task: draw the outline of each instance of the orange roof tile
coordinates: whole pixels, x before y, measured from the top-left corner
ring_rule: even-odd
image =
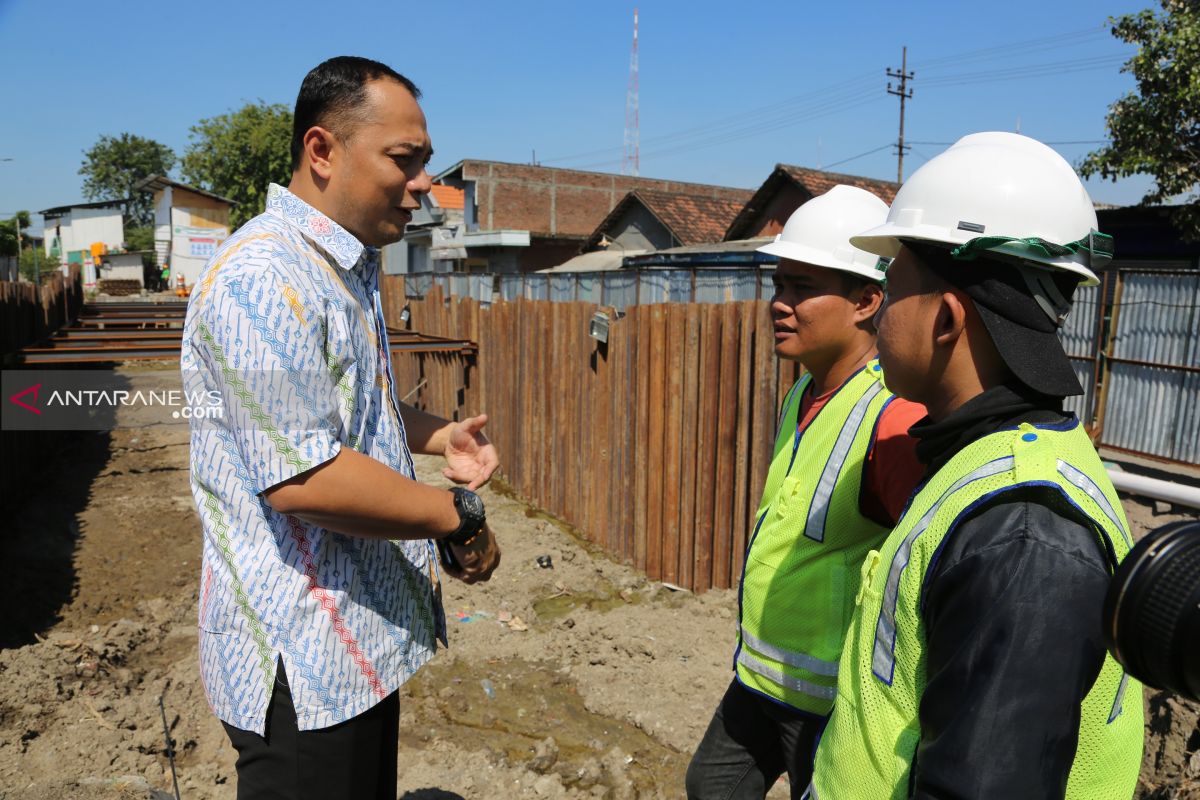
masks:
[[[890,205],[900,185],[894,182],[846,174],[826,172],[792,165],[780,164],[779,168],[785,171],[795,180],[807,188],[814,196],[822,194],[837,185],[848,185],[861,188],[874,194]]]
[[[774,170],[733,219],[724,234],[724,240],[737,240],[757,235],[759,216],[770,206],[772,199],[790,184],[800,188],[802,198],[797,205],[819,195],[840,184],[853,186],[871,192],[890,205],[901,185],[895,182],[859,176],[828,172],[785,164],[777,164]]]
[[[431,193],[438,206],[444,209],[456,209],[460,210],[464,209],[465,201],[465,192],[461,189],[444,185],[434,184]]]
[[[612,210],[592,234],[588,246],[593,245],[633,202],[640,203],[663,224],[681,245],[703,244],[719,242],[731,222],[752,194],[749,190],[728,189],[724,198],[638,188],[629,192]]]

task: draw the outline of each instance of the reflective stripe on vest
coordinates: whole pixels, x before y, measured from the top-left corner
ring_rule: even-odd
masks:
[[[944,502],[953,494],[968,484],[1012,469],[1014,460],[1012,456],[997,459],[976,469],[958,480],[944,492],[913,528],[899,547],[891,565],[884,592],[882,609],[876,627],[872,665],[874,674],[890,686],[894,675],[895,617],[901,574],[908,564],[913,542],[927,530],[932,520]]]
[[[758,674],[778,684],[799,692],[823,699],[833,701],[836,696],[836,686],[823,686],[788,675],[758,660],[744,648],[738,651],[737,663]]]
[[[839,662],[823,660],[805,653],[785,649],[766,642],[754,636],[743,626],[740,630],[743,641],[756,651],[786,665],[803,669],[816,674],[832,677],[837,676]],[[821,687],[822,691],[827,687]]]
[[[1105,515],[1121,533],[1127,546],[1132,547],[1132,541],[1129,533],[1118,517],[1102,490],[1084,473],[1061,459],[1057,459],[1057,471],[1065,478],[1091,498],[1100,508]]]
[[[818,542],[824,542],[825,526],[830,501],[836,486],[837,480],[848,456],[853,442],[866,415],[868,406],[884,388],[881,383],[875,383],[856,403],[841,430],[839,434],[830,457],[823,470],[809,510],[804,535]]]

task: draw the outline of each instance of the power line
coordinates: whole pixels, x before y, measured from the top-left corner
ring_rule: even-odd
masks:
[[[788,127],[794,124],[866,105],[877,73],[870,71],[833,84],[772,102],[767,105],[718,118],[701,125],[646,139],[641,142],[648,145],[647,156],[672,155],[729,143]],[[983,48],[916,62],[922,71],[944,72],[958,67],[1041,52],[1079,46],[1108,36],[1107,26],[1095,26],[1085,29],[1044,36],[1018,42]],[[1103,55],[954,74],[940,74],[923,80],[923,86],[946,87],[1031,78],[1108,68],[1125,60],[1127,56]],[[625,146],[602,148],[541,160],[541,164],[558,164],[589,159],[597,160],[574,168],[585,169],[622,164]]]
[[[672,155],[724,144],[760,134],[791,127],[797,122],[817,119],[851,109],[878,102],[878,96],[874,90],[867,90],[857,97],[848,98],[829,103],[814,109],[800,109],[767,125],[755,121],[740,129],[735,129],[726,133],[647,152],[647,157]],[[572,167],[578,169],[589,169],[612,165],[618,162],[615,158]]]
[[[718,118],[701,126],[684,129],[642,140],[644,144],[653,145],[711,135],[733,128],[741,128],[747,125],[748,118],[763,123],[782,115],[790,116],[803,111],[812,100],[827,96],[831,100],[861,92],[867,83],[873,82],[875,72],[863,74],[823,88],[775,101],[768,105]],[[539,163],[555,163],[620,152],[623,147],[607,147],[543,160]]]
[[[1047,75],[1060,75],[1066,73],[1106,68],[1120,64],[1126,60],[1125,56],[1113,56],[1109,55],[1063,61],[1051,62],[999,69],[930,78],[922,82],[928,87],[962,85],[1004,80],[1003,81]]]
[[[888,143],[864,152],[823,166],[822,169],[826,170],[830,167],[841,165],[894,146],[894,143],[888,141]]]
[[[949,65],[955,65],[999,59],[1010,60],[1013,56],[1048,50],[1056,50],[1084,43],[1093,40],[1108,39],[1110,35],[1107,24],[1079,30],[989,47],[917,62],[917,66],[923,71],[942,69]]]

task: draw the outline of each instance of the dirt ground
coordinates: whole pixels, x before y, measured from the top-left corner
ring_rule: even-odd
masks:
[[[472,588],[450,581],[445,587],[451,646],[402,691],[399,794],[407,800],[470,798],[592,798],[681,797],[686,763],[728,681],[736,595],[728,590],[697,596],[670,590],[586,547],[562,527],[492,487],[483,493],[504,550],[503,565],[489,584]],[[0,555],[17,579],[0,630],[0,800],[174,798],[163,721],[173,737],[180,796],[189,800],[234,798],[234,755],[198,684],[196,614],[201,536],[188,488],[186,428],[172,426],[86,434],[60,455],[52,477],[5,522]],[[1200,707],[1155,693],[1147,699],[1148,737],[1140,798],[1200,798]],[[1125,505],[1138,531],[1171,519],[1131,500]],[[419,462],[423,478],[441,483],[436,459]],[[538,567],[538,556],[550,556],[552,568]],[[770,796],[787,796],[781,783]]]

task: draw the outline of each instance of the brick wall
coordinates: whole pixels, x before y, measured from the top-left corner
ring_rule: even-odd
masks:
[[[482,230],[514,229],[543,234],[574,236],[588,236],[629,190],[641,188],[746,201],[753,194],[750,190],[619,175],[483,161],[465,160],[462,167],[462,180],[475,182],[479,225]]]

